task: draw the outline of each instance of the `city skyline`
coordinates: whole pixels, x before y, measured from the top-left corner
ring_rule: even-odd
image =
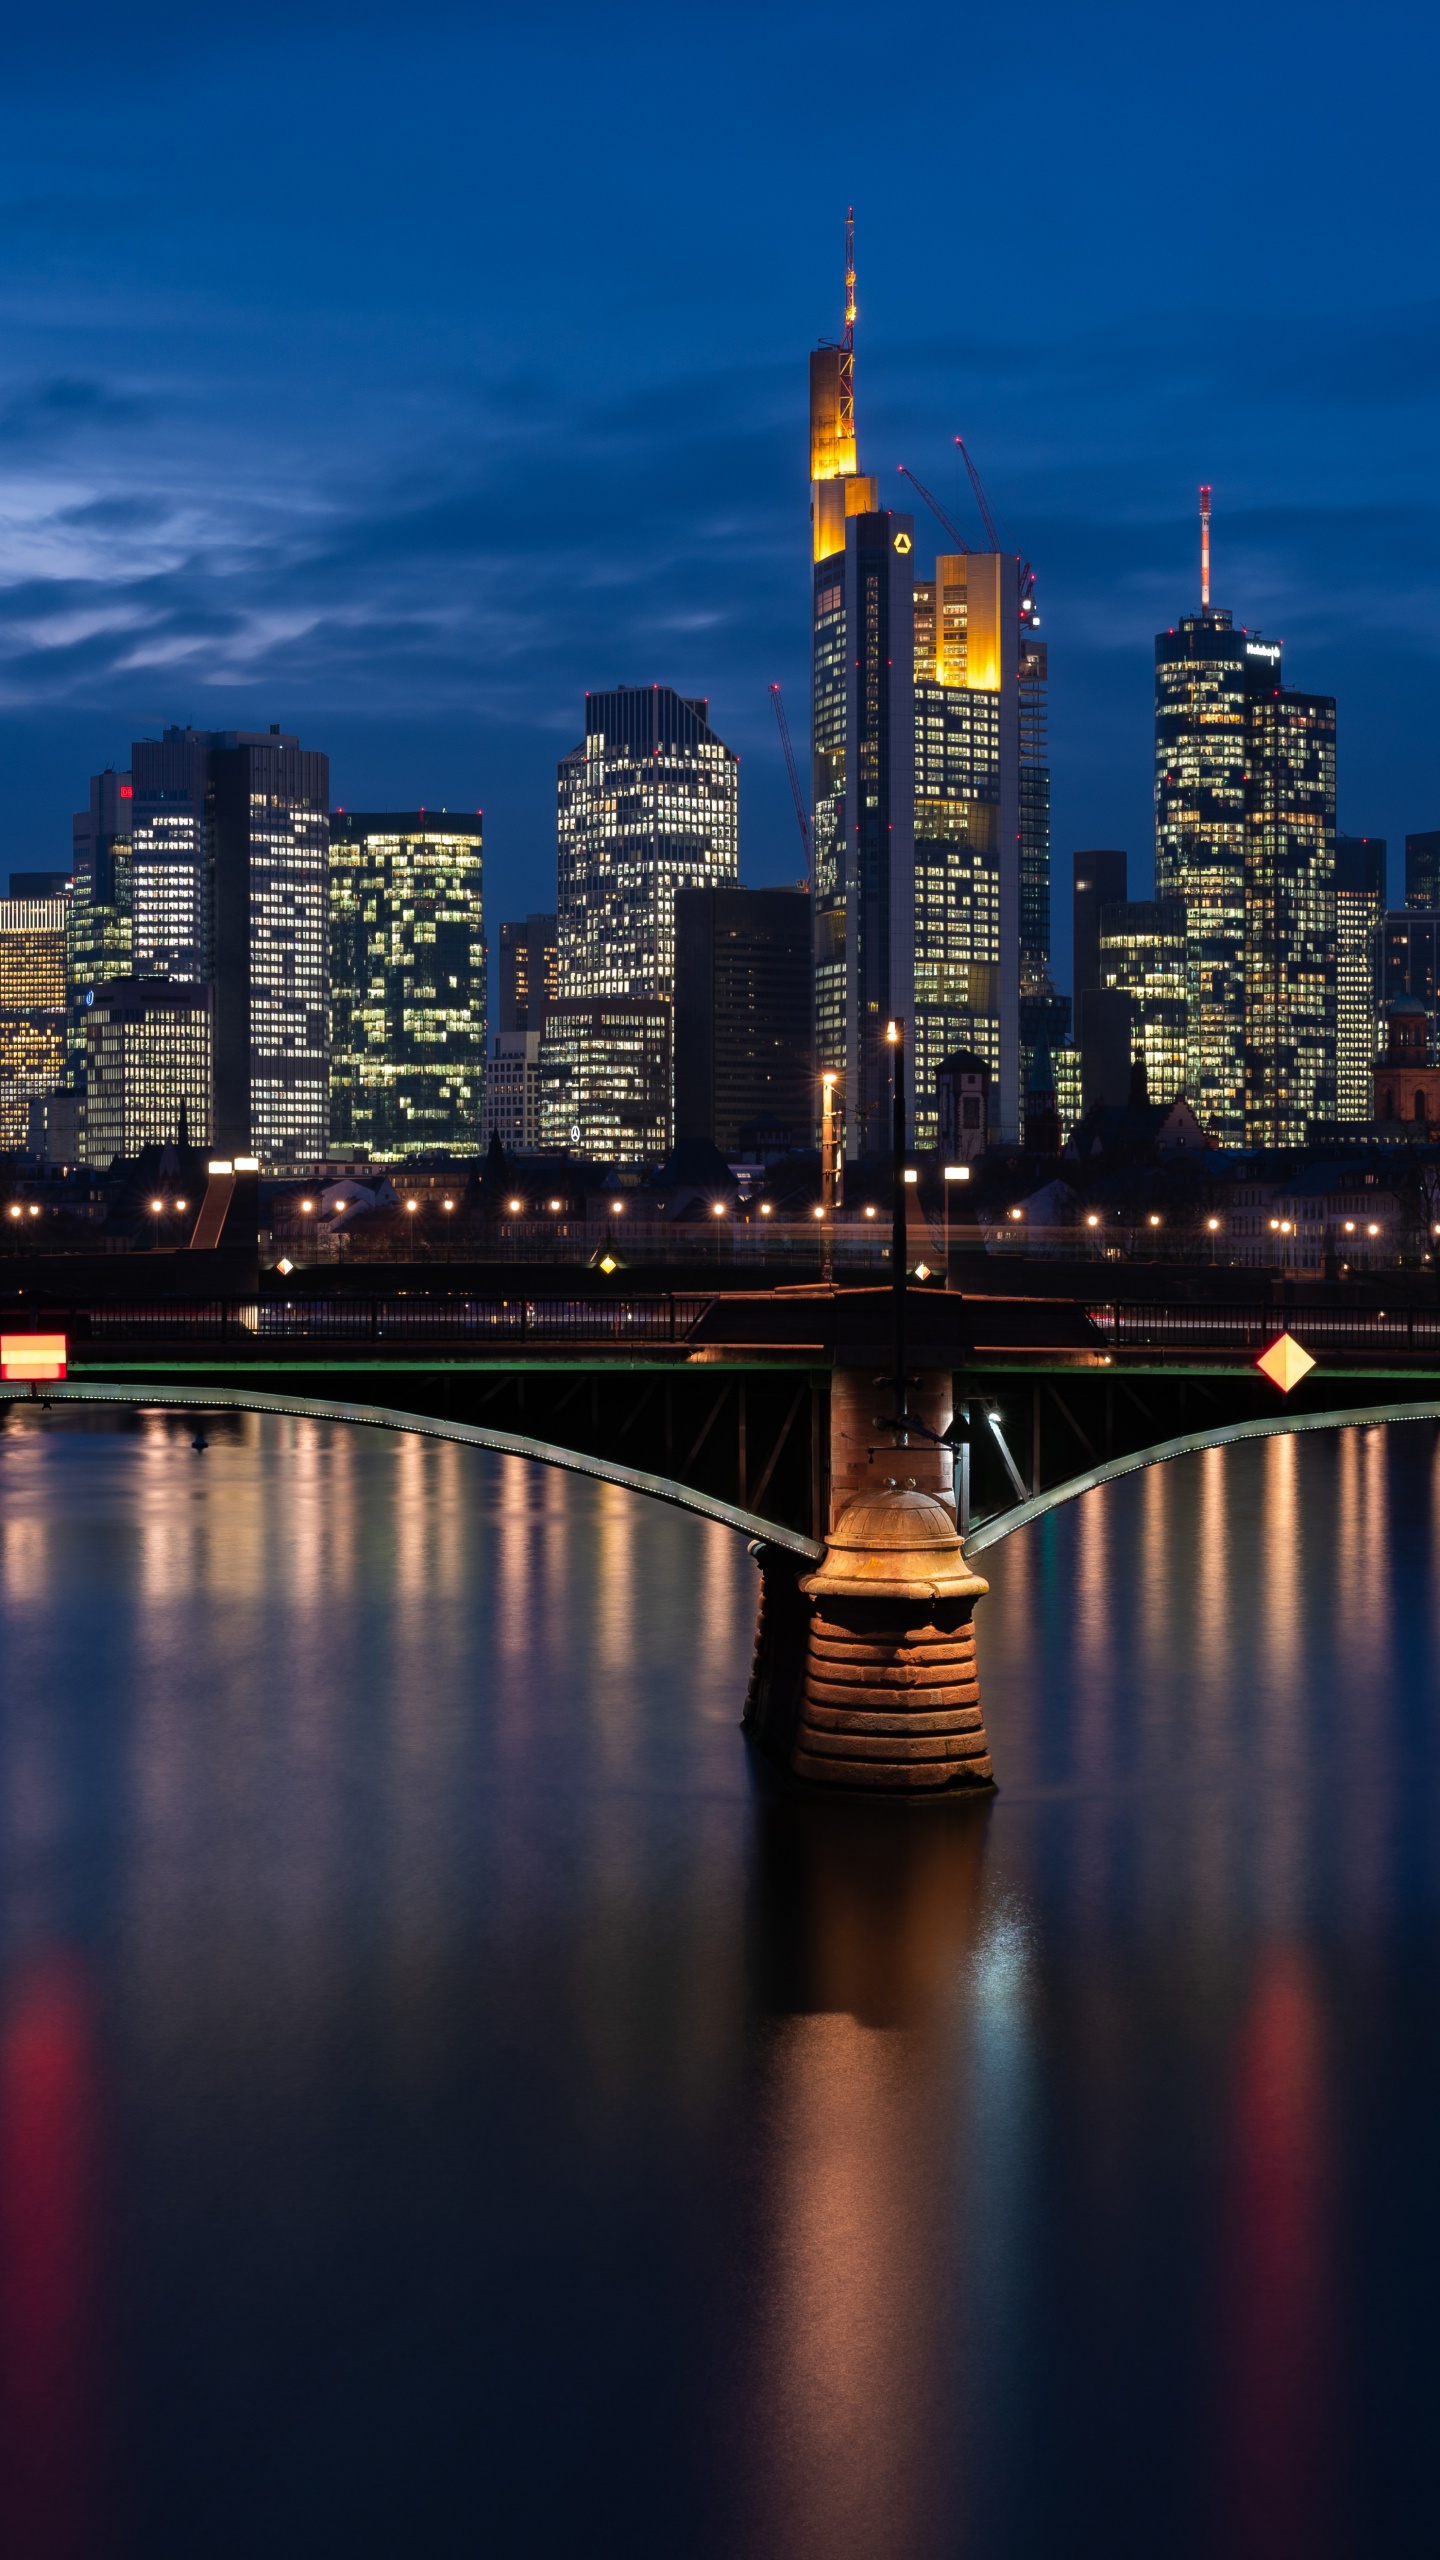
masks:
[[[796,348],[825,324],[845,203],[858,207],[871,466],[883,485],[905,461],[952,503],[951,435],[967,434],[1005,531],[1025,526],[1051,640],[1055,846],[1124,842],[1148,885],[1148,656],[1154,630],[1194,600],[1193,488],[1214,483],[1216,578],[1239,620],[1282,636],[1296,681],[1345,703],[1340,826],[1399,842],[1434,819],[1437,777],[1424,717],[1440,636],[1440,539],[1428,477],[1436,393],[1430,207],[1420,118],[1437,38],[1417,17],[1364,47],[1337,42],[1338,12],[1281,10],[1259,30],[1221,8],[1197,65],[1185,30],[1112,11],[1080,28],[1046,7],[1015,28],[956,29],[937,11],[907,21],[909,75],[840,148],[812,115],[815,43],[846,45],[852,14],[798,9],[764,35],[743,10],[719,32],[667,25],[640,149],[622,171],[600,143],[622,101],[622,65],[578,11],[499,31],[435,10],[391,28],[302,5],[285,19],[286,92],[230,27],[186,32],[150,5],[123,48],[89,8],[24,31],[11,68],[9,185],[28,210],[12,234],[3,416],[9,528],[0,676],[7,861],[30,868],[63,839],[75,774],[103,767],[117,740],[172,724],[326,732],[341,798],[370,808],[484,802],[498,910],[540,904],[549,848],[547,777],[584,687],[658,681],[710,697],[716,726],[741,752],[755,878],[789,876],[792,832],[765,684],[804,698],[804,562],[796,536]],[[939,168],[913,149],[914,92],[925,81],[1005,103],[989,132],[970,135],[964,243]],[[386,208],[319,185],[299,127],[320,97],[348,149],[402,158]],[[1205,247],[1169,260],[1155,219],[1178,163],[1210,180]],[[478,190],[459,120],[503,93]],[[108,147],[142,113],[166,118],[164,159]],[[1317,199],[1312,171],[1327,161],[1368,174]],[[703,70],[708,110],[698,133],[688,104]]]

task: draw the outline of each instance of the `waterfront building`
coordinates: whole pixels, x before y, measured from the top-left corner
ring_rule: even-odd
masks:
[[[1127,996],[1128,1065],[1140,1060],[1145,1064],[1147,1093],[1153,1102],[1174,1102],[1184,1091],[1187,1066],[1186,1029],[1186,916],[1182,902],[1174,899],[1118,902],[1100,911],[1098,945],[1103,987]]]
[[[1377,1005],[1382,1021],[1400,999],[1418,999],[1427,1017],[1429,1054],[1440,1058],[1440,906],[1427,910],[1404,908],[1383,914],[1378,935]]]
[[[1372,1112],[1371,1070],[1377,1054],[1381,931],[1386,899],[1386,842],[1382,839],[1337,835],[1335,863],[1336,897],[1336,1117],[1342,1121],[1365,1121]]]
[[[494,1053],[485,1070],[484,1136],[487,1147],[494,1136],[510,1152],[529,1154],[539,1150],[541,1143],[540,1084],[541,1030],[501,1031],[494,1038]]]
[[[486,1033],[486,948],[483,907],[483,848],[481,820],[423,810],[400,813],[336,811],[329,829],[329,1144],[341,1152],[362,1152],[378,1160],[398,1160],[432,1150],[478,1152],[483,1135]]]
[[[1208,603],[1208,565],[1201,611],[1156,638],[1156,892],[1160,899],[1182,901],[1186,916],[1187,1093],[1203,1126],[1224,1144],[1299,1144],[1310,1120],[1334,1114],[1335,911],[1334,906],[1335,708],[1332,698],[1288,692],[1281,681],[1281,644],[1233,627],[1231,614]]]
[[[0,900],[0,1150],[24,1150],[29,1140],[30,1101],[58,1090],[64,1082],[66,998],[66,900]]]
[[[812,781],[817,1065],[843,1077],[847,1153],[862,1154],[888,1144],[889,1066],[884,1027],[896,1014],[907,1020],[914,1143],[933,1146],[938,1132],[937,1079],[944,1057],[963,1047],[991,1062],[994,1134],[1018,1136],[1021,1092],[1020,992],[1042,986],[1049,944],[1049,774],[1044,762],[1045,657],[1034,635],[1027,574],[1018,559],[997,551],[941,553],[931,579],[917,579],[914,517],[880,507],[875,479],[860,471],[854,418],[854,242],[847,231],[845,325],[839,342],[813,351],[810,362],[812,574]]]
[[[706,1139],[729,1158],[742,1152],[742,1133],[762,1120],[775,1124],[801,1146],[809,1146],[818,1111],[811,1020],[813,980],[811,900],[807,890],[791,888],[750,889],[729,885],[677,892],[674,1053],[674,1130],[676,1140]]]
[[[501,923],[499,930],[499,1029],[502,1034],[540,1032],[546,1004],[560,993],[557,919],[554,914],[533,913],[520,920]]]
[[[213,1077],[211,987],[197,981],[134,977],[111,980],[98,989],[86,1015],[85,1079],[80,1139],[82,1161],[105,1167],[117,1157],[133,1159],[146,1147],[173,1142],[201,1146],[210,1144]]]
[[[1440,910],[1440,830],[1408,834],[1405,839],[1405,901],[1408,908],[1427,911]]]
[[[561,997],[547,1007],[540,1057],[540,1116],[542,1149],[579,1154],[603,1166],[649,1166],[666,1157],[671,1144],[673,1003],[667,996]]]

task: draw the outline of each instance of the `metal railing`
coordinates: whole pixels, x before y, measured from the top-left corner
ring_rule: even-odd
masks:
[[[1323,1349],[1356,1357],[1403,1351],[1424,1358],[1440,1358],[1440,1306],[1383,1310],[1287,1306],[1280,1304],[1228,1306],[1111,1303],[1089,1304],[1084,1311],[1114,1351],[1156,1349],[1263,1350],[1281,1331],[1289,1331],[1304,1347],[1316,1353]]]
[[[582,1342],[613,1345],[683,1343],[712,1300],[709,1296],[665,1294],[597,1302],[577,1297],[349,1297],[224,1301],[152,1301],[93,1308],[88,1317],[89,1337],[180,1336],[195,1339],[365,1344],[425,1340],[511,1343],[516,1346]]]

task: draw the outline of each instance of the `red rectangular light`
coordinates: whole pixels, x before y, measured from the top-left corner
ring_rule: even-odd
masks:
[[[0,1377],[7,1381],[63,1380],[67,1373],[67,1338],[62,1334],[37,1333],[0,1335]]]

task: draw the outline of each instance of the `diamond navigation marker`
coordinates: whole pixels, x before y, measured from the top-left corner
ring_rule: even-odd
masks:
[[[1316,1365],[1315,1361],[1289,1333],[1285,1331],[1257,1359],[1256,1365],[1282,1392],[1288,1394]]]

